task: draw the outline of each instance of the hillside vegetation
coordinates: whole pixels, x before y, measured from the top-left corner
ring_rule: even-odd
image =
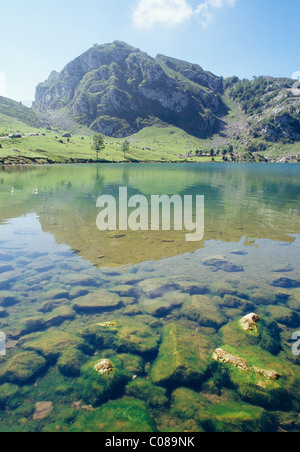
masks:
[[[295,87],[295,80],[269,77],[257,77],[252,80],[241,80],[236,77],[224,79],[204,70],[198,65],[161,55],[154,58],[123,42],[116,41],[112,44],[96,45],[70,63],[60,72],[52,72],[47,80],[36,87],[36,99],[31,109],[9,99],[0,97],[0,157],[2,163],[35,162],[39,163],[95,161],[96,157],[92,147],[91,136],[96,133],[102,133],[105,137],[106,145],[99,158],[103,161],[187,161],[266,162],[300,162],[300,90]],[[25,134],[19,139],[7,139],[11,131]],[[129,140],[129,150],[124,154],[121,150],[124,140]],[[39,136],[30,136],[33,132]]]

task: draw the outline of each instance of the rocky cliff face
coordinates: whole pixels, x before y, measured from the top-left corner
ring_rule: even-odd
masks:
[[[242,81],[235,77],[230,79],[225,80],[224,85],[226,92],[234,101],[238,103],[247,115],[248,122],[253,137],[264,139],[270,142],[291,142],[300,141],[300,90],[296,85],[294,80],[284,78],[262,77],[258,77],[251,81],[247,80]]]
[[[155,60],[145,53],[122,42],[115,43],[100,46],[96,45],[67,65],[60,73],[52,72],[47,81],[38,85],[36,92],[36,100],[33,106],[35,110],[46,113],[60,110],[65,108],[82,123],[89,126],[93,130],[109,136],[122,137],[129,135],[157,121],[175,125],[196,136],[206,137],[218,131],[222,122],[216,116],[224,109],[221,97],[222,87],[222,79],[204,71],[202,67],[159,55]]]
[[[227,111],[223,103],[224,95],[232,99],[243,113],[247,136],[271,142],[291,142],[300,141],[300,89],[295,89],[295,80],[266,77],[258,77],[251,81],[234,78],[224,79],[204,70],[198,65],[160,55],[154,58],[141,51],[122,42],[116,41],[112,44],[96,45],[70,63],[59,73],[53,71],[45,82],[38,85],[36,89],[36,100],[33,105],[34,110],[47,114],[50,121],[54,117],[70,117],[94,130],[108,136],[121,137],[128,136],[144,127],[159,123],[174,125],[197,137],[206,138],[222,130],[222,136],[226,137],[226,117]]]

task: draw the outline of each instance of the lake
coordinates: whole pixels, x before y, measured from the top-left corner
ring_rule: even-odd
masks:
[[[300,171],[299,165],[261,164],[212,164],[122,164],[9,167],[0,169],[0,331],[3,337],[0,358],[0,431],[200,432],[205,431],[300,431],[299,411],[300,401],[300,343],[298,352],[297,333],[300,329]],[[129,196],[143,195],[148,201],[154,195],[204,196],[204,235],[201,241],[186,242],[186,230],[99,230],[96,225],[98,196],[107,195],[117,199],[120,187],[127,187]],[[241,319],[254,312],[260,319],[246,331],[241,324]]]

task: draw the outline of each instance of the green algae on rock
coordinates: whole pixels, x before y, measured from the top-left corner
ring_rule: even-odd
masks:
[[[155,432],[156,429],[153,421],[147,410],[145,402],[132,398],[124,398],[117,400],[108,402],[101,407],[89,413],[81,415],[71,427],[69,432],[116,432],[120,433],[141,432]]]
[[[64,351],[59,358],[57,364],[59,370],[61,374],[67,377],[79,377],[81,372],[81,368],[87,360],[87,358],[80,350],[76,349],[70,349]]]
[[[117,334],[117,343],[119,352],[131,353],[135,354],[135,353],[144,355],[145,354],[154,353],[158,347],[159,337],[149,326],[144,323],[135,320],[127,319],[129,320],[120,322],[120,328]]]
[[[146,324],[137,320],[133,320],[124,318],[116,323],[107,322],[90,325],[81,332],[81,336],[89,343],[95,347],[100,349],[107,348],[116,348],[121,353],[145,354],[150,353],[154,353],[158,347],[159,336]]]
[[[54,326],[58,326],[64,322],[68,320],[71,320],[75,318],[76,314],[74,310],[67,306],[62,306],[53,310],[45,319],[46,328],[49,328]]]
[[[110,358],[111,367],[109,372],[99,372],[99,364],[105,360],[105,356],[104,358],[93,359],[84,365],[81,369],[81,376],[78,382],[81,392],[83,398],[86,403],[96,407],[108,401],[109,399],[116,398],[122,394],[122,391],[127,383],[132,379],[132,375],[123,366],[121,360],[115,357]]]
[[[245,330],[241,324],[241,320],[228,323],[220,329],[220,333],[223,339],[223,343],[237,347],[244,346],[259,345],[262,349],[266,350],[275,355],[279,353],[281,349],[280,338],[280,331],[276,323],[271,321],[266,321],[265,319],[261,319],[257,326],[257,330]]]
[[[297,366],[293,366],[281,357],[277,357],[257,346],[254,345],[250,347],[245,347],[241,346],[237,348],[231,346],[227,346],[220,349],[225,351],[226,356],[219,353],[215,354],[215,359],[219,361],[218,365],[224,366],[227,370],[230,381],[243,401],[268,409],[276,410],[279,409],[289,410],[300,403],[299,393],[300,371]]]
[[[43,357],[36,353],[29,351],[18,353],[11,358],[0,370],[0,382],[8,382],[23,385],[31,382],[45,369],[46,365],[46,361]]]
[[[7,404],[19,391],[19,386],[8,383],[3,383],[5,384],[0,385],[0,410],[2,410],[6,409]]]
[[[262,408],[249,405],[241,402],[229,401],[216,404],[212,404],[207,398],[198,393],[186,388],[178,388],[172,395],[172,405],[171,414],[175,417],[180,418],[181,422],[186,422],[193,419],[197,425],[197,431],[216,432],[256,432],[273,431],[276,425],[269,414]]]
[[[182,326],[177,324],[165,325],[163,332],[161,345],[159,350],[159,354],[152,367],[150,375],[154,383],[161,385],[169,385],[194,384],[202,381],[210,363],[210,356],[214,349],[214,342],[203,334],[197,333]]]
[[[132,397],[143,400],[146,402],[149,407],[154,408],[161,408],[168,403],[167,392],[165,388],[157,386],[148,380],[142,378],[138,378],[133,380],[127,385],[126,390],[126,395]]]
[[[104,322],[105,323],[100,323],[89,325],[81,331],[81,337],[85,340],[91,345],[98,349],[108,348],[110,347],[114,347],[116,342],[116,334],[118,330],[119,326],[116,322],[114,323],[108,322],[110,323]]]
[[[106,311],[110,311],[124,307],[120,297],[117,294],[104,291],[105,290],[101,290],[95,293],[91,293],[83,297],[79,298],[74,301],[73,307],[77,312],[89,314],[97,313],[101,313]]]
[[[140,356],[133,354],[124,353],[116,355],[117,358],[121,360],[123,367],[130,372],[133,376],[142,374],[144,371],[145,364],[143,358]]]
[[[65,351],[69,349],[78,348],[83,348],[85,344],[82,339],[72,334],[61,331],[51,331],[43,334],[31,340],[27,340],[22,343],[22,347],[28,350],[33,350],[43,355],[47,361],[51,362],[56,361],[59,356]]]
[[[227,322],[226,318],[218,306],[211,297],[204,295],[195,295],[185,303],[183,307],[182,312],[186,317],[197,322],[201,325],[205,327],[210,327],[218,329]]]
[[[144,300],[142,304],[142,308],[146,314],[156,317],[162,317],[166,315],[172,311],[181,307],[186,300],[187,300],[188,296],[182,293],[178,292],[172,292],[162,296],[161,298],[149,299]]]

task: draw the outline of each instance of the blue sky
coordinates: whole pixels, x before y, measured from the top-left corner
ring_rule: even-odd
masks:
[[[242,78],[251,78],[255,75],[267,75],[287,77],[300,70],[300,54],[299,50],[300,36],[300,0],[83,0],[9,0],[1,4],[0,69],[0,95],[5,95],[18,101],[33,100],[36,85],[47,78],[52,70],[60,71],[71,60],[78,56],[96,43],[101,44],[118,40],[124,41],[145,51],[152,56],[160,53],[200,64],[205,69],[224,77],[236,75]]]

